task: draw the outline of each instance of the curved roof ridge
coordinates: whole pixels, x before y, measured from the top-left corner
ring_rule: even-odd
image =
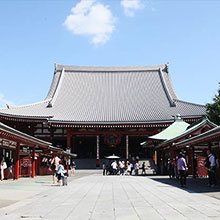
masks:
[[[51,99],[45,99],[45,100],[33,103],[24,105],[13,106],[9,105],[9,109],[11,109],[24,108],[33,106],[45,103],[50,102]],[[0,110],[4,110],[8,108],[0,108]]]
[[[63,68],[61,73],[60,74],[58,81],[56,85],[56,87],[52,96],[50,102],[53,103],[55,102],[60,90],[60,88],[61,88],[64,75],[65,71],[65,68]]]
[[[161,81],[163,87],[166,94],[168,101],[169,99],[170,106],[173,106],[171,107],[175,106],[175,103],[173,98],[171,94],[169,88],[168,90],[168,86],[163,74],[163,71],[160,67],[159,72],[159,74]]]
[[[175,102],[179,102],[192,105],[202,107],[206,106],[205,105],[199,104],[194,103],[185,101],[178,99],[174,99]]]
[[[70,65],[66,65],[56,64],[55,67],[55,71],[62,71],[62,70],[64,67],[67,72],[76,71],[87,71],[91,72],[104,71],[115,72],[120,71],[159,71],[160,68],[165,69],[167,64],[163,64],[147,66],[109,66],[84,66]]]
[[[8,116],[16,118],[17,117],[32,119],[40,118],[41,119],[46,119],[53,118],[53,116],[49,115],[23,115],[19,114],[9,113],[0,112],[0,115],[3,116]]]

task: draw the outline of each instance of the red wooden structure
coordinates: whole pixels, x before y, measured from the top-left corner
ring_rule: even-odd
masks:
[[[31,176],[33,179],[36,174],[36,170],[40,172],[40,162],[36,168],[37,154],[35,153],[37,149],[38,150],[42,151],[51,156],[53,155],[57,155],[65,157],[75,157],[76,155],[66,152],[63,150],[52,146],[52,144],[48,142],[41,140],[26,134],[8,126],[0,122],[0,149],[5,149],[15,152],[13,153],[14,157],[14,178],[17,179],[21,176]],[[29,155],[26,157],[21,158],[20,155],[21,151],[21,147],[23,147],[24,146],[29,148]]]

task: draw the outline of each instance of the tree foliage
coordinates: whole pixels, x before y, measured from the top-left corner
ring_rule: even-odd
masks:
[[[207,114],[208,118],[213,122],[218,125],[220,125],[220,83],[219,81],[219,86],[217,94],[215,95],[213,99],[213,103],[209,104],[211,103],[206,104]]]

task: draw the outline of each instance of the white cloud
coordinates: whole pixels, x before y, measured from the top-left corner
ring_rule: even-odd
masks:
[[[10,105],[14,105],[12,104],[14,103],[6,99],[4,95],[1,93],[0,94],[0,107],[6,107],[6,104]]]
[[[121,6],[123,7],[125,15],[132,17],[134,16],[134,13],[136,10],[144,8],[144,4],[143,4],[142,0],[121,0]]]
[[[92,36],[92,42],[95,44],[103,44],[107,42],[110,38],[111,35],[115,28],[114,24],[115,20],[108,6],[97,2],[97,0],[81,0],[76,6],[71,9],[71,13],[66,19],[64,22],[64,26],[74,34],[79,35],[83,35]]]

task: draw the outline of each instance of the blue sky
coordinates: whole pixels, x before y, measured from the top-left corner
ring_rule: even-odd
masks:
[[[172,80],[178,96],[182,100],[203,104],[211,101],[217,90],[220,79],[220,1],[186,1],[129,0],[51,0],[38,1],[40,0],[20,1],[0,0],[0,74],[1,78],[0,95],[0,106],[5,106],[5,103],[17,105],[28,104],[40,101],[46,97],[53,75],[54,63],[78,65],[149,65],[165,63],[169,62]]]

